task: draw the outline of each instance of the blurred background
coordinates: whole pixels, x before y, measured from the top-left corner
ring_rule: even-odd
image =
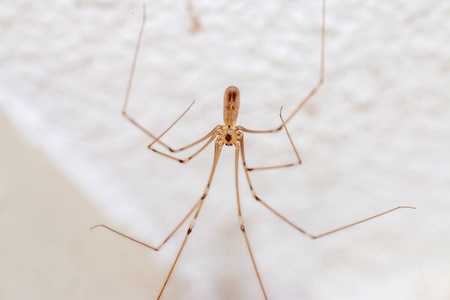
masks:
[[[252,198],[241,167],[240,178],[241,201],[247,232],[269,299],[450,299],[450,51],[450,3],[445,1],[327,1],[325,84],[287,126],[304,163],[300,167],[251,173],[257,195],[302,228],[316,235],[402,205],[417,206],[417,210],[402,209],[356,227],[313,241],[289,226]],[[185,166],[147,150],[150,139],[122,117],[121,111],[142,15],[142,1],[3,1],[0,5],[0,135],[0,299],[156,299],[186,232],[187,224],[157,253],[101,228],[90,231],[92,225],[105,224],[152,245],[160,244],[202,195],[212,166],[213,145]],[[193,1],[193,10],[200,22],[199,31],[192,31],[192,17],[184,1],[147,1],[147,21],[130,100],[129,114],[155,134],[161,134],[195,99],[195,106],[163,139],[175,148],[194,142],[222,122],[223,91],[232,84],[241,89],[241,107],[238,124],[254,129],[270,129],[280,125],[279,110],[287,117],[319,80],[321,1]],[[224,148],[207,200],[162,299],[263,299],[238,222],[234,181],[234,150]],[[246,135],[246,154],[249,168],[294,162],[296,157],[284,132],[276,134]]]

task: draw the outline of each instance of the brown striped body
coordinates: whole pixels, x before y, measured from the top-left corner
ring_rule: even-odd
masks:
[[[231,86],[226,89],[224,96],[224,124],[227,126],[234,126],[236,123],[239,111],[240,103],[240,93],[238,88],[234,86]]]

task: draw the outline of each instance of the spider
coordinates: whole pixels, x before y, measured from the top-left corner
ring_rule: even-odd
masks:
[[[401,208],[415,208],[410,206],[400,206],[370,217],[318,235],[314,235],[295,225],[257,196],[251,183],[250,172],[261,170],[285,168],[300,165],[302,161],[292,140],[286,125],[296,114],[312,97],[324,83],[324,59],[325,37],[325,0],[322,0],[321,46],[320,63],[320,73],[319,80],[310,92],[284,121],[281,107],[279,116],[281,120],[281,126],[271,130],[252,130],[236,124],[240,105],[240,93],[238,88],[234,86],[227,87],[224,94],[223,119],[224,125],[218,125],[202,138],[182,148],[174,149],[160,140],[188,111],[193,106],[194,102],[159,136],[154,135],[129,116],[127,112],[127,107],[142,36],[146,20],[145,4],[143,8],[143,18],[136,46],[122,112],[125,118],[154,140],[147,148],[156,153],[184,164],[188,162],[201,152],[209,145],[214,142],[215,146],[213,165],[207,184],[200,198],[183,219],[162,243],[156,247],[151,246],[102,224],[90,228],[103,227],[109,230],[155,251],[159,251],[163,245],[167,242],[192,214],[194,214],[184,239],[157,299],[160,299],[189,237],[193,230],[197,219],[208,193],[223,146],[234,146],[235,154],[235,183],[239,222],[240,229],[243,235],[260,287],[265,299],[268,298],[255,261],[246,231],[240,205],[238,178],[239,157],[241,157],[247,181],[254,199],[260,203],[278,217],[311,239],[317,239],[375,218]],[[246,165],[244,146],[244,133],[257,134],[278,132],[284,129],[297,159],[294,163],[266,167],[250,168]],[[202,147],[186,159],[180,159],[172,154],[188,149],[206,140]],[[167,149],[171,154],[164,153],[152,147],[156,142]]]

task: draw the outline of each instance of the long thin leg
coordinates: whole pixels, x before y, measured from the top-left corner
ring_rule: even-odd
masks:
[[[198,207],[199,203],[198,201],[193,208],[190,211],[183,219],[178,225],[169,235],[159,246],[155,247],[149,245],[131,237],[111,228],[103,224],[96,225],[90,228],[91,229],[102,227],[107,229],[130,240],[146,247],[155,251],[159,251],[162,246],[172,237],[175,233],[184,223],[187,219],[194,211],[197,207]]]
[[[289,116],[286,120],[285,123],[287,124],[294,116],[306,103],[318,90],[320,87],[324,82],[324,62],[325,40],[325,0],[322,0],[322,14],[321,37],[321,41],[320,64],[320,71],[319,80],[312,90],[310,92],[306,97]]]
[[[255,260],[253,256],[249,241],[246,233],[243,219],[241,211],[238,180],[238,170],[239,158],[240,146],[238,141],[235,146],[235,178],[236,192],[238,209],[239,219],[240,228],[244,236],[246,243],[252,262],[254,268],[261,288],[265,298],[267,300],[267,296],[258,270],[256,264]],[[243,141],[243,137],[241,137],[240,141]]]
[[[151,145],[148,146],[148,148],[156,153],[157,153],[168,158],[172,159],[184,164],[185,163],[186,163],[189,161],[201,152],[216,138],[216,133],[213,129],[213,131],[203,138],[202,137],[201,141],[211,136],[207,143],[206,143],[198,150],[193,154],[187,158],[185,159],[180,159],[174,156],[166,154],[162,152],[151,147]],[[198,143],[198,140],[197,142],[194,143]]]
[[[178,149],[173,149],[169,151],[173,152],[179,152],[187,149],[196,145],[205,140],[212,135],[218,130],[220,126],[218,125],[213,129],[208,133],[208,134],[196,141],[192,143]],[[151,143],[147,146],[150,150],[154,144],[164,135],[168,132],[171,128],[182,116],[180,116],[174,123],[159,136]]]
[[[319,80],[313,88],[309,93],[294,110],[287,118],[285,122],[287,124],[297,113],[316,93],[324,82],[324,71],[325,67],[324,64],[325,58],[324,60],[325,46],[325,31],[326,33],[325,26],[325,0],[322,0],[322,13],[321,36],[321,41],[320,64],[320,71]],[[276,132],[280,131],[283,127],[282,123],[280,126],[274,129],[270,130],[253,130],[245,128],[241,126],[238,126],[239,130],[250,133],[269,133]]]
[[[123,116],[128,120],[134,125],[150,137],[155,140],[161,145],[168,149],[168,150],[172,152],[176,152],[172,148],[160,140],[136,121],[130,116],[129,116],[127,112],[128,102],[133,81],[137,59],[139,52],[140,46],[145,25],[146,21],[146,8],[144,3],[143,6],[143,17],[141,26],[134,55],[127,87],[124,103],[122,111]],[[182,118],[192,106],[195,103],[193,102],[184,112],[169,128],[166,132]]]
[[[203,194],[198,202],[198,206],[196,212],[187,232],[187,233],[174,262],[171,268],[164,284],[157,299],[160,299],[173,271],[177,262],[186,243],[189,236],[193,229],[198,216],[205,199],[209,191],[212,180],[217,164],[223,145],[220,141],[216,141],[215,145],[215,149],[214,160],[211,173],[206,187]]]
[[[290,225],[296,229],[310,238],[313,239],[319,238],[339,231],[353,226],[375,218],[383,215],[398,209],[404,208],[408,208],[415,209],[415,207],[407,206],[400,206],[381,213],[359,221],[350,224],[318,235],[314,235],[302,229],[290,221],[275,210],[257,196],[252,185],[249,174],[247,170],[245,159],[244,146],[243,138],[241,141],[241,156],[243,161],[244,169],[249,186],[252,194],[255,199],[277,216]]]
[[[330,231],[318,235],[314,235],[303,230],[284,217],[263,201],[259,200],[263,205],[276,215],[299,231],[306,235],[311,239],[315,239],[334,233],[353,226],[386,214],[398,209],[404,208],[408,208],[415,209],[415,207],[407,206],[400,206],[389,210],[370,217],[350,224]]]
[[[297,161],[293,163],[267,167],[247,168],[247,171],[252,171],[265,170],[283,168],[295,166],[299,165],[302,163],[300,157],[296,148],[292,140],[288,130],[282,116],[282,111],[283,107],[281,107],[280,112],[280,118],[282,122],[282,126],[283,126],[285,130],[290,142],[293,149],[297,158]]]

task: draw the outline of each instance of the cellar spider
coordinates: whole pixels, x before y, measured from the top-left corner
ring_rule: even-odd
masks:
[[[324,81],[324,58],[325,36],[325,0],[322,1],[321,45],[320,60],[320,74],[318,82],[308,94],[285,120],[282,116],[282,107],[279,116],[282,124],[278,127],[270,130],[252,130],[236,124],[240,103],[240,93],[237,87],[231,86],[226,89],[224,96],[223,125],[218,125],[202,138],[182,148],[173,149],[160,139],[189,111],[194,102],[159,136],[155,136],[128,115],[127,107],[142,36],[146,19],[145,4],[143,8],[143,18],[138,38],[125,97],[122,113],[124,117],[146,134],[153,139],[148,148],[158,154],[181,163],[187,163],[201,152],[209,145],[214,142],[215,146],[213,165],[206,187],[200,198],[176,227],[162,243],[155,247],[142,242],[102,224],[90,228],[103,227],[126,238],[142,245],[155,251],[159,251],[164,244],[169,240],[191,215],[195,212],[184,239],[159,294],[157,299],[160,299],[163,293],[197,220],[199,214],[210,189],[210,187],[223,146],[235,146],[235,183],[239,223],[260,287],[265,299],[268,299],[263,283],[254,258],[244,224],[240,203],[238,177],[239,156],[241,156],[245,174],[252,195],[256,201],[260,203],[275,215],[311,239],[317,239],[378,217],[402,208],[415,208],[410,206],[399,206],[389,210],[339,228],[317,235],[308,232],[294,224],[257,196],[251,182],[249,172],[264,170],[285,168],[300,165],[302,161],[292,140],[286,125],[317,91],[322,85]],[[283,129],[284,129],[297,159],[294,163],[264,167],[255,167],[249,168],[246,163],[244,147],[244,133],[257,134],[278,132]],[[205,141],[204,145],[190,156],[184,159],[165,153],[152,147],[157,142],[171,153],[178,153]]]

